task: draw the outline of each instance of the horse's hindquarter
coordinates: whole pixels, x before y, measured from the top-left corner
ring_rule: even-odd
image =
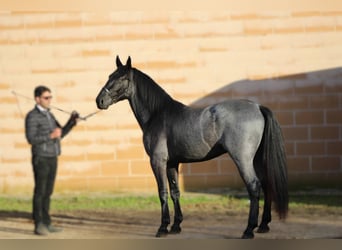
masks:
[[[167,140],[169,156],[177,157],[182,162],[186,162],[207,160],[218,156],[228,151],[232,154],[238,154],[241,152],[234,152],[237,150],[247,149],[253,156],[257,148],[262,138],[264,123],[264,119],[257,104],[248,101],[240,100],[231,100],[225,102],[212,105],[202,109],[194,109],[188,108],[183,111],[169,124],[170,128],[167,134]]]
[[[223,130],[221,140],[224,143],[227,150],[232,156],[245,159],[249,158],[252,160],[262,139],[265,121],[258,104],[247,100],[232,100],[215,105],[220,115],[220,125]]]

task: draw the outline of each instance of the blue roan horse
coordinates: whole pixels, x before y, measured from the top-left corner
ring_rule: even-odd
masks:
[[[130,56],[124,66],[117,56],[116,61],[117,69],[110,75],[108,80],[96,98],[96,102],[99,109],[106,109],[111,105],[122,100],[127,99],[143,132],[143,141],[145,149],[150,158],[150,163],[158,185],[159,196],[161,204],[161,225],[156,235],[158,237],[171,233],[180,233],[183,217],[180,205],[180,192],[178,182],[178,171],[180,163],[196,162],[209,160],[225,153],[229,154],[235,163],[247,188],[250,200],[250,208],[247,228],[241,238],[254,238],[253,230],[258,226],[259,200],[261,187],[265,197],[262,219],[257,231],[262,234],[269,231],[268,225],[271,220],[271,203],[273,202],[280,218],[285,219],[288,209],[287,172],[286,159],[281,130],[278,123],[269,109],[265,107],[247,100],[229,100],[203,108],[192,108],[177,101],[171,97],[146,74],[131,66]],[[170,223],[170,217],[168,205],[168,184],[175,211],[174,222],[169,232],[167,228]]]

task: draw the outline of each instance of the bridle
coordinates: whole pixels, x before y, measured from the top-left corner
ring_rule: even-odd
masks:
[[[110,91],[105,87],[103,87],[103,89],[107,94],[108,92],[108,95],[112,97],[112,95],[111,91]]]
[[[127,73],[127,78],[124,79],[128,81],[128,86],[132,81],[133,75],[133,71],[131,68],[128,74]],[[112,102],[115,97],[112,93],[108,88],[104,86],[103,88],[104,92],[106,92],[112,100]],[[129,88],[126,88],[122,93],[117,96],[116,95],[116,99],[121,99],[119,98],[123,96],[123,95],[127,93],[127,89]]]

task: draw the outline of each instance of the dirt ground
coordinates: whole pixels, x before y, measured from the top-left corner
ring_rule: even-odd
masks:
[[[33,225],[30,217],[30,213],[22,212],[0,212],[0,239],[153,239],[160,222],[158,211],[110,211],[77,211],[53,214],[53,218],[54,224],[63,227],[63,231],[45,236],[37,236],[33,234]],[[342,239],[342,215],[330,215],[316,210],[313,214],[290,213],[288,219],[284,222],[280,221],[276,218],[270,223],[271,231],[265,234],[255,234],[255,239],[322,239],[327,238]],[[184,220],[182,224],[182,233],[175,235],[168,235],[167,239],[239,239],[246,225],[247,218],[247,214],[233,214],[222,211],[204,211],[200,210],[184,211]]]

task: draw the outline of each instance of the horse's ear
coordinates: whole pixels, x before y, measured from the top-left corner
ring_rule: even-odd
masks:
[[[123,65],[118,55],[117,54],[116,60],[116,64],[118,68],[123,66]]]
[[[129,56],[127,60],[126,65],[128,68],[131,68],[131,57]]]

